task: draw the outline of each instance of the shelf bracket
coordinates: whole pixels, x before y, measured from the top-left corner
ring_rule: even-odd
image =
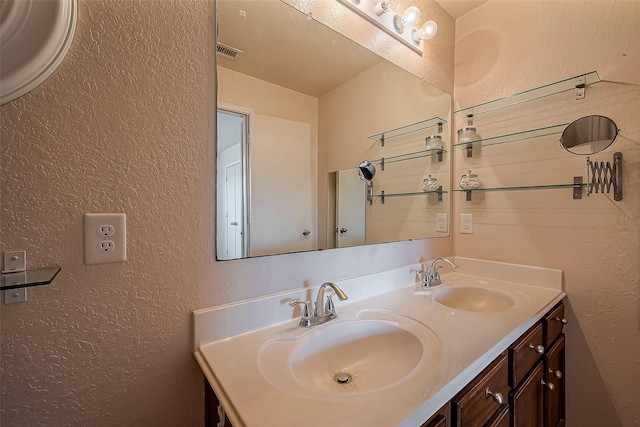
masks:
[[[615,201],[621,201],[623,197],[622,188],[622,152],[615,152],[613,159],[614,164],[613,167],[613,174],[614,198]]]
[[[381,170],[384,171],[385,169],[385,161],[384,157],[382,157],[380,163],[381,161]]]
[[[466,201],[472,201],[472,190],[467,190],[465,191],[466,193]]]
[[[384,132],[381,136],[380,141],[381,143],[381,147],[384,147],[385,145],[385,137]]]
[[[442,133],[443,131],[443,122],[439,122],[437,126],[437,131],[438,133]]]
[[[582,199],[582,192],[583,180],[582,176],[577,176],[573,178],[573,199],[575,200]]]
[[[436,192],[438,196],[438,202],[442,202],[443,200],[443,193],[442,186],[439,186]]]
[[[473,145],[474,144],[470,143],[466,145],[466,152],[467,158],[472,158],[473,156]]]
[[[437,154],[437,160],[440,164],[443,160],[443,149],[438,149]]]
[[[381,191],[381,197],[380,195],[381,201],[381,203],[384,204],[385,202],[385,192],[383,191]]]
[[[474,116],[472,112],[471,112],[467,114],[466,118],[467,124],[468,126],[472,126],[474,123]]]
[[[576,90],[575,95],[575,99],[578,100],[583,99],[585,98],[586,78],[585,76],[579,76],[576,80],[575,88]]]

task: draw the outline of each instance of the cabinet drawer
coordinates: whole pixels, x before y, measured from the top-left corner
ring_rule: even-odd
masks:
[[[485,427],[510,427],[510,420],[509,416],[510,416],[509,408],[507,405],[502,411],[494,415],[494,416]]]
[[[508,365],[505,353],[503,353],[452,400],[453,410],[453,421],[452,426],[457,427],[480,427],[485,426],[497,410],[506,405],[509,391],[508,382]],[[499,396],[503,403],[499,403],[490,393],[495,396]]]
[[[509,364],[510,368],[509,377],[509,384],[513,389],[523,380],[526,375],[541,357],[544,352],[543,339],[543,328],[540,322],[532,328],[520,339],[509,348]]]
[[[562,332],[564,324],[566,323],[566,319],[564,317],[564,304],[560,303],[559,305],[546,315],[543,321],[544,325],[545,333],[545,347],[549,347]]]

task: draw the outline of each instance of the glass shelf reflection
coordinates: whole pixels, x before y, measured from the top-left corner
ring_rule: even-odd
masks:
[[[444,119],[439,117],[435,117],[405,126],[369,136],[367,138],[376,141],[383,141],[404,135],[428,129],[434,127],[439,127],[438,133],[440,133],[443,125],[448,122]]]

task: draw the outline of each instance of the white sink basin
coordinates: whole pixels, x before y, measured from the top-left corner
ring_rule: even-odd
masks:
[[[295,339],[281,339],[269,341],[262,346],[258,359],[260,371],[269,382],[285,391],[297,394],[343,396],[347,394],[364,394],[378,391],[398,385],[412,378],[418,373],[425,374],[433,370],[440,359],[442,349],[441,342],[433,331],[425,325],[411,318],[390,312],[364,310],[355,318],[334,320],[326,324],[310,329]]]
[[[484,312],[484,313],[504,311],[514,306],[515,302],[510,296],[498,291],[475,287],[453,287],[448,289],[440,291],[435,298],[437,302],[444,305],[455,309],[474,312]]]

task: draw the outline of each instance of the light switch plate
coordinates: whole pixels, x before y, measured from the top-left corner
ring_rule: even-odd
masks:
[[[465,234],[473,234],[474,231],[473,214],[460,214],[460,233]]]
[[[448,232],[448,214],[444,213],[439,213],[441,214],[436,214],[436,227],[435,231],[438,232]]]
[[[84,260],[87,265],[121,262],[126,261],[126,215],[123,213],[86,213],[84,216]]]

